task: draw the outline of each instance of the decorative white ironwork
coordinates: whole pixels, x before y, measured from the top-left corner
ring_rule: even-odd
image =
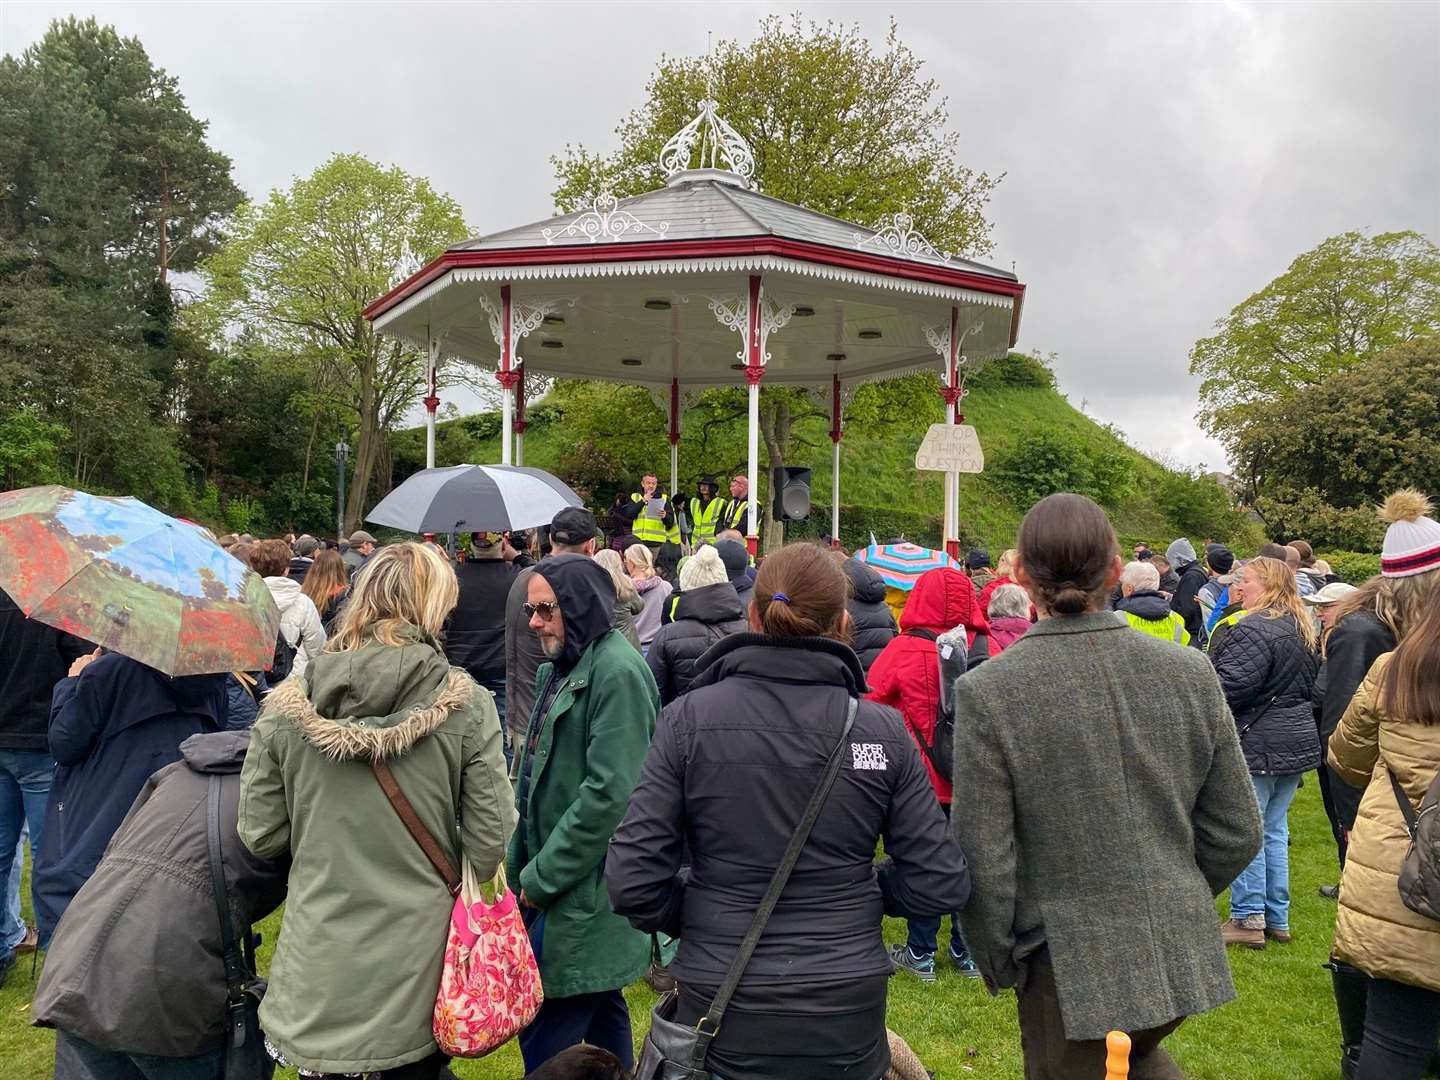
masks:
[[[741,180],[742,186],[754,187],[755,158],[752,149],[743,137],[717,113],[718,103],[708,98],[700,103],[700,112],[667,142],[660,152],[659,163],[668,179],[693,167],[719,169],[733,174]],[[698,146],[698,166],[691,166]]]
[[[541,232],[548,246],[558,239],[583,236],[593,243],[600,241],[619,241],[629,234],[647,233],[664,240],[669,227],[668,221],[653,227],[628,211],[618,208],[618,200],[612,191],[603,191],[594,199],[591,209],[578,215],[564,226],[543,228]]]
[[[511,317],[512,342],[517,350],[521,340],[540,327],[547,316],[558,313],[562,305],[574,307],[577,302],[577,297],[540,299],[525,303],[511,300]],[[482,292],[477,296],[481,306],[487,313],[489,326],[494,342],[503,348],[500,305],[486,293]]]
[[[742,349],[736,353],[736,359],[748,365],[748,342],[744,340],[748,334],[748,297],[730,297],[710,297],[708,306],[719,322],[727,329],[742,334]],[[772,356],[767,350],[768,336],[786,326],[795,313],[796,305],[776,303],[762,295],[760,302],[760,348],[761,366],[767,365]]]
[[[852,233],[857,248],[870,247],[880,249],[886,254],[908,258],[927,257],[949,263],[953,257],[952,253],[938,250],[922,234],[915,230],[913,215],[901,212],[881,219],[874,234]]]
[[[943,362],[948,366],[951,346],[949,325],[938,327],[927,326],[922,329],[932,349],[941,357]],[[983,318],[977,320],[961,334],[958,350],[963,350],[967,340],[983,330],[984,322]],[[958,359],[958,364],[962,366],[968,362],[968,358],[962,352]]]

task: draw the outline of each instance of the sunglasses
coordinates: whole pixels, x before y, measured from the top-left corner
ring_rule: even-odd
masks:
[[[538,614],[543,621],[549,621],[559,609],[558,601],[545,601],[537,604],[527,602],[522,605],[522,610],[528,619]]]

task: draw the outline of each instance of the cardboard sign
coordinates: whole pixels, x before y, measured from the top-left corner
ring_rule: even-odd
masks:
[[[939,423],[931,425],[916,454],[915,464],[916,470],[976,474],[983,472],[984,457],[977,434],[973,426]]]

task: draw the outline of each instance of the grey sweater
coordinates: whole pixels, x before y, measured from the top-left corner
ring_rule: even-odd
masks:
[[[1023,983],[1026,957],[1049,945],[1067,1039],[1102,1039],[1110,1029],[1143,1030],[1220,1005],[1235,996],[1212,901],[1249,862],[1261,844],[1261,828],[1250,778],[1220,685],[1204,655],[1134,631],[1112,612],[1042,620],[1004,652],[957,682],[953,828],[971,863],[974,891],[962,918],[965,936],[983,973],[1001,988]]]

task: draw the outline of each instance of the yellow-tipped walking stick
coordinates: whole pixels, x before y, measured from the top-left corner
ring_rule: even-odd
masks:
[[[1131,1041],[1128,1035],[1119,1031],[1112,1031],[1106,1037],[1107,1055],[1105,1080],[1125,1080],[1129,1075],[1129,1059],[1131,1047]]]

